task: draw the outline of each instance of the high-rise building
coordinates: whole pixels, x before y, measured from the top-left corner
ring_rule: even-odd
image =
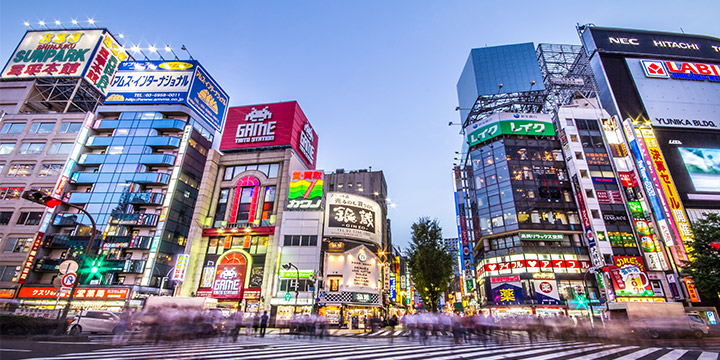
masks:
[[[33,267],[38,248],[42,242],[42,235],[37,232],[44,215],[49,221],[50,213],[42,206],[19,198],[23,191],[36,190],[49,195],[56,192],[65,165],[84,123],[105,97],[108,80],[112,78],[119,62],[130,58],[107,29],[28,30],[0,75],[0,171],[0,284],[0,298],[13,298]]]
[[[184,251],[208,153],[224,119],[228,97],[197,61],[127,61],[117,64],[118,72],[107,88],[108,96],[104,105],[86,117],[54,193],[71,206],[59,205],[40,229],[45,235],[32,270],[18,296],[26,306],[37,306],[49,301],[37,296],[52,288],[52,282],[58,275],[58,265],[65,260],[76,260],[84,253],[87,242],[92,241],[91,253],[84,260],[95,259],[98,271],[82,277],[83,282],[74,295],[74,306],[120,310],[126,305],[139,306],[148,295],[172,294],[174,284],[183,280],[185,273],[176,271],[176,264],[185,262]],[[92,240],[92,220],[77,208],[82,208],[93,217],[98,233]],[[166,79],[149,85],[140,83],[151,78]],[[167,90],[183,96],[168,98]],[[80,264],[82,271],[88,264]]]

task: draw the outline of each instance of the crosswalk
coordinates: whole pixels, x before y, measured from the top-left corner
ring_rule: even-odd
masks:
[[[618,359],[670,360],[674,359],[693,360],[718,360],[718,353],[697,350],[639,346],[576,341],[548,340],[533,343],[489,342],[485,344],[455,344],[451,341],[438,341],[424,345],[404,339],[396,339],[392,343],[387,339],[374,339],[367,335],[367,341],[362,341],[356,337],[334,337],[323,339],[296,339],[290,336],[278,336],[262,338],[245,338],[235,342],[230,342],[225,339],[201,340],[185,342],[163,343],[155,345],[130,345],[87,352],[70,353],[45,359],[61,360],[82,359],[112,360],[117,359],[147,359],[165,360],[178,359],[292,359],[303,360],[328,359],[359,360],[386,359],[407,360],[478,359],[495,360],[499,359],[518,360],[522,359],[535,360],[559,359],[564,360],[597,359],[601,360]]]

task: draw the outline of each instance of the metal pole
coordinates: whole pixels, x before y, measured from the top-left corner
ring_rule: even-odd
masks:
[[[588,273],[590,273],[588,269],[583,276],[583,283],[585,288],[586,298],[588,302],[588,309],[591,325],[594,329],[594,316],[591,302],[589,298],[589,290],[587,284],[586,278]]]
[[[54,334],[59,335],[65,332],[65,324],[69,310],[77,288],[82,279],[82,272],[78,271],[76,279],[70,291],[70,293],[64,308],[58,322],[58,326]],[[85,209],[62,201],[62,204],[79,210],[89,217],[92,225],[91,233],[91,237],[82,258],[88,257],[92,249],[97,233],[96,223],[93,217]]]
[[[298,299],[299,293],[299,269],[294,264],[290,263],[291,266],[295,268],[296,272],[296,285],[295,292],[296,298],[295,296],[294,314],[297,314]]]

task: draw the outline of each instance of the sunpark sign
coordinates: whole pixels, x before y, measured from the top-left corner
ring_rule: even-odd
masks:
[[[689,62],[673,61],[649,60],[641,60],[641,64],[646,77],[653,78],[661,78],[665,79],[670,78],[674,79],[689,80],[720,82],[720,65],[714,64]]]
[[[543,114],[498,113],[497,113],[472,124],[465,128],[468,145],[471,146],[484,142],[500,135],[518,135],[551,136],[556,134],[549,115]]]

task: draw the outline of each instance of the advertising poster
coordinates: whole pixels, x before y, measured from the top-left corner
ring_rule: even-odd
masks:
[[[558,290],[558,286],[554,274],[544,274],[540,273],[533,275],[533,282],[537,300],[539,304],[548,305],[558,305],[562,304]]]
[[[615,292],[616,296],[623,297],[641,297],[654,296],[654,293],[641,258],[637,256],[614,256],[615,264],[619,269],[612,270],[610,274]]]
[[[129,56],[123,47],[114,39],[110,33],[106,33],[102,35],[102,40],[93,58],[90,62],[90,66],[84,76],[84,78],[103,94],[107,94],[107,89],[117,70],[121,62],[128,60]]]
[[[491,278],[491,286],[492,298],[495,305],[513,305],[524,304],[524,293],[519,276],[507,276],[509,277]]]
[[[213,127],[217,132],[222,129],[228,108],[229,100],[229,96],[218,84],[202,66],[197,66],[188,95],[187,101],[187,105],[191,107]]]
[[[322,207],[323,185],[323,171],[310,170],[312,171],[292,171],[289,186],[287,210],[317,210]]]
[[[324,236],[362,240],[380,244],[382,239],[381,216],[381,208],[375,201],[364,197],[350,194],[331,192],[327,194],[325,217]]]
[[[118,71],[109,88],[105,104],[143,104],[166,103],[184,103],[187,99],[187,95],[193,78],[193,74],[199,63],[195,61],[127,61],[120,64]]]
[[[551,136],[556,134],[550,116],[546,114],[530,114],[508,113],[496,113],[476,122],[465,128],[467,135],[467,141],[470,146],[486,141],[500,135],[528,135],[537,136],[546,135]]]
[[[2,79],[8,79],[55,77],[79,77],[84,74],[97,47],[103,36],[104,30],[62,30],[28,31],[11,56],[2,73]]]

